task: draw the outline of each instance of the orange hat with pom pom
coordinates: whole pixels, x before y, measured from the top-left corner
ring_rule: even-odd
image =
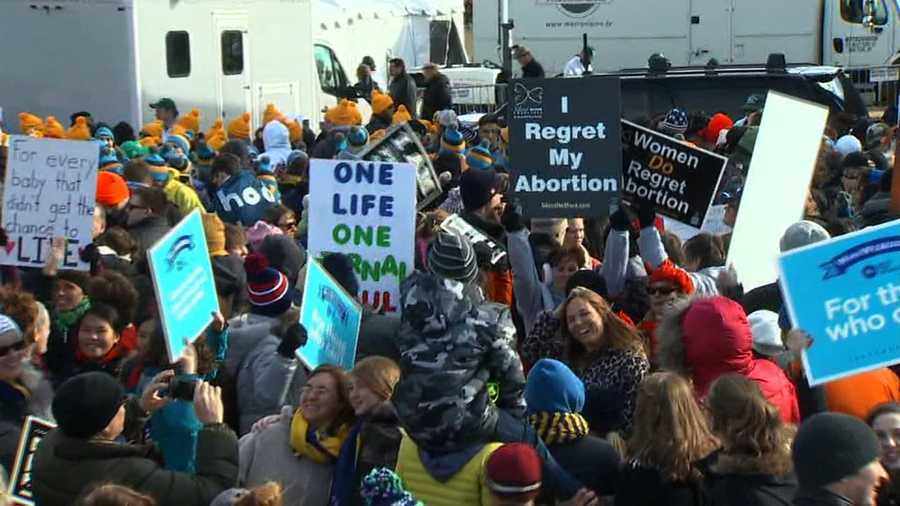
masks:
[[[694,292],[695,288],[692,280],[687,272],[667,259],[667,260],[650,274],[648,285],[656,283],[665,282],[672,284],[679,292],[690,295]]]
[[[401,104],[397,109],[393,117],[392,124],[395,125],[409,122],[412,118],[405,105]]]
[[[158,147],[161,143],[161,139],[156,137],[150,136],[143,136],[138,142],[143,146],[149,148],[153,148]]]
[[[44,124],[40,117],[34,115],[26,112],[19,113],[20,129],[23,134],[30,134],[32,131],[36,130],[43,134],[44,128]]]
[[[162,122],[157,120],[146,124],[141,128],[141,132],[142,136],[147,136],[156,138],[161,139],[163,135],[164,129]]]
[[[250,118],[251,116],[249,112],[246,112],[229,122],[227,129],[228,138],[244,140],[250,140]]]
[[[70,140],[88,140],[92,138],[90,128],[88,127],[86,117],[81,116],[76,119],[76,123],[66,131],[65,137]]]
[[[394,105],[390,95],[383,93],[379,90],[376,89],[372,91],[372,97],[371,101],[373,114],[380,114]]]
[[[217,118],[209,130],[206,131],[205,136],[207,138],[213,137],[218,131],[224,131],[224,122],[223,118]]]
[[[200,111],[197,109],[192,109],[192,110],[178,119],[177,124],[189,131],[196,133],[200,131]]]
[[[61,123],[53,116],[48,116],[45,124],[44,133],[44,137],[48,138],[61,139],[65,138],[66,133],[65,129]]]
[[[220,151],[223,146],[228,142],[228,137],[224,130],[217,130],[216,132],[206,138],[206,145],[217,152]]]
[[[303,127],[299,122],[295,120],[291,120],[283,123],[288,127],[291,144],[292,143],[297,143],[302,141],[304,132]]]
[[[334,125],[345,126],[362,125],[362,117],[355,102],[343,99],[335,107],[328,109],[325,115],[326,120]]]
[[[285,122],[283,114],[281,113],[273,103],[268,103],[263,113],[262,126],[265,127],[269,122],[277,120],[280,121]]]

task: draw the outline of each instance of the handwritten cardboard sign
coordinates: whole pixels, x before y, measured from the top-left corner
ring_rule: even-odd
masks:
[[[80,260],[79,251],[91,242],[96,189],[96,178],[99,159],[99,148],[95,142],[32,138],[26,136],[10,136],[6,175],[4,184],[2,222],[9,240],[0,250],[0,264],[30,267],[44,266],[53,237],[65,237],[68,243],[60,267],[65,269],[88,270],[89,264]]]

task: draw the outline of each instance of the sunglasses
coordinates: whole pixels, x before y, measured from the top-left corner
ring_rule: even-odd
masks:
[[[23,340],[6,346],[0,347],[0,357],[3,357],[13,351],[17,351],[16,352],[24,350],[27,346],[27,342]]]
[[[650,287],[649,286],[648,291],[648,295],[668,295],[678,290],[676,288]]]

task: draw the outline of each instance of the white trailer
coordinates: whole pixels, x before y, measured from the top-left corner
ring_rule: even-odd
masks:
[[[201,0],[181,1],[159,0],[0,0],[0,29],[4,41],[0,59],[0,106],[5,112],[7,128],[16,129],[15,114],[25,110],[42,116],[55,115],[66,124],[71,112],[89,110],[97,120],[114,123],[123,119],[138,127],[154,117],[148,104],[162,97],[172,97],[183,111],[199,108],[206,127],[219,115],[229,119],[245,111],[251,111],[255,127],[267,103],[273,102],[287,115],[315,115],[321,101],[313,54],[310,0]]]
[[[499,36],[500,2],[508,2],[509,17],[513,22],[512,43],[528,46],[550,75],[561,73],[563,65],[582,48],[582,34],[587,34],[589,43],[595,50],[594,67],[597,71],[645,67],[650,54],[663,53],[675,66],[704,65],[713,57],[721,64],[756,64],[765,62],[769,53],[784,53],[788,63],[813,63],[843,67],[892,64],[900,60],[900,24],[884,0],[536,0],[478,0],[474,5],[474,60],[501,62]],[[866,27],[866,17],[872,21]]]

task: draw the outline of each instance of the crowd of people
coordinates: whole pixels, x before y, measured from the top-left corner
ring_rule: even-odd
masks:
[[[437,66],[426,66],[423,108],[416,110],[417,86],[400,60],[392,60],[387,91],[373,81],[374,60],[359,65],[357,92],[373,105],[367,123],[351,99],[326,110],[318,133],[269,104],[253,132],[249,112],[227,122],[180,112],[171,98],[153,103],[157,120],[136,129],[123,121],[111,127],[83,111],[72,115],[68,129],[52,116],[19,115],[22,135],[97,142],[100,156],[92,244],[79,252],[91,271],[60,270],[66,240],[55,237],[43,269],[3,267],[0,273],[0,466],[9,477],[25,417],[34,415],[57,425],[40,443],[30,463],[30,487],[37,505],[482,505],[900,505],[900,378],[888,367],[810,387],[800,355],[814,340],[790,322],[777,281],[745,293],[735,272],[724,265],[730,236],[700,233],[682,242],[646,202],[619,203],[609,217],[533,218],[524,215],[509,188],[516,169],[503,116],[490,113],[466,126],[452,109],[450,85]],[[361,325],[356,363],[350,370],[327,364],[308,371],[296,355],[308,336],[299,319],[309,226],[308,196],[311,158],[355,160],[391,126],[405,123],[418,136],[442,182],[442,196],[416,214],[415,270],[402,282],[399,319],[366,311]],[[779,247],[785,252],[899,217],[890,204],[895,130],[884,123],[833,112],[824,135],[803,218],[784,231]],[[175,362],[168,357],[145,252],[184,217],[200,209],[221,311]],[[717,201],[727,206],[724,223],[733,226],[765,103],[761,94],[744,103],[745,117],[675,109],[635,122],[730,157]],[[352,297],[361,286],[349,256],[330,252],[318,260]],[[499,245],[501,254],[440,225],[454,214]],[[544,73],[528,49],[520,45],[515,54],[525,73]],[[589,69],[591,53],[587,47],[569,64]],[[6,147],[0,147],[0,168],[6,168]]]

